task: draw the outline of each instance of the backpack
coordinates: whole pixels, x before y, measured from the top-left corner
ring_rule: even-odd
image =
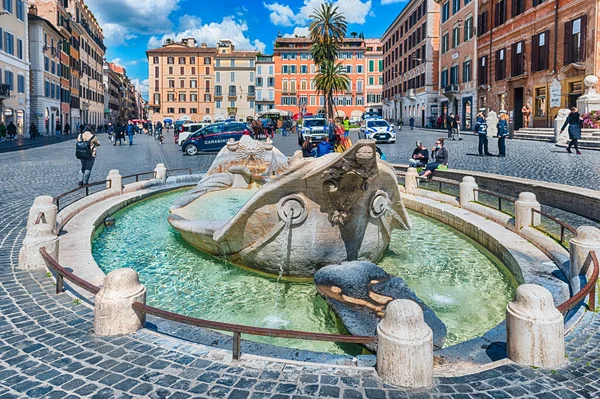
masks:
[[[82,141],[78,141],[76,144],[76,148],[75,155],[77,159],[84,160],[90,159],[92,156],[92,142],[95,137],[95,135],[91,135],[93,136],[87,141],[83,140],[82,136],[81,134]]]

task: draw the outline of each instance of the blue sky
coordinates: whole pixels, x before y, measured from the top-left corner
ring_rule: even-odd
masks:
[[[167,38],[178,40],[184,37],[192,37],[213,47],[219,39],[229,39],[236,45],[236,49],[252,49],[267,53],[272,51],[274,41],[279,31],[283,35],[306,35],[310,13],[325,0],[263,0],[259,1],[223,0],[85,0],[87,4],[97,17],[104,31],[107,48],[107,60],[115,62],[126,67],[128,76],[137,82],[146,95],[148,67],[145,52],[148,48],[158,47]],[[348,32],[363,32],[366,37],[380,37],[385,30],[406,4],[406,0],[333,0],[349,21]]]

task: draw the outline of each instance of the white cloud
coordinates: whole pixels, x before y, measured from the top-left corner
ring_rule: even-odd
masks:
[[[264,53],[266,45],[258,39],[252,40],[246,35],[248,31],[248,27],[246,23],[242,21],[237,22],[233,16],[227,16],[220,22],[213,22],[199,26],[176,33],[175,32],[162,35],[161,37],[153,36],[149,39],[148,48],[154,48],[161,47],[167,38],[180,42],[183,38],[193,37],[200,43],[206,43],[210,46],[215,46],[219,40],[226,39],[231,40],[237,50],[256,50]]]
[[[184,30],[193,29],[200,25],[201,25],[202,21],[200,17],[186,14],[186,15],[181,16],[179,19],[179,30]]]
[[[310,16],[316,8],[327,0],[304,0],[303,5],[295,12],[290,6],[277,3],[277,2],[271,4],[263,3],[266,8],[270,11],[270,19],[273,24],[280,26],[306,25],[310,21]],[[345,16],[348,23],[363,24],[366,22],[366,17],[371,14],[372,1],[368,0],[364,1],[360,0],[336,0],[333,5],[338,7],[340,12]],[[391,1],[389,0],[381,0],[384,1]]]
[[[387,5],[397,3],[403,3],[409,1],[407,0],[381,0],[381,4],[383,5]]]
[[[131,82],[136,89],[137,91],[141,92],[144,98],[148,98],[149,88],[149,80],[147,79],[140,80],[139,78],[134,78],[136,79],[131,79]]]
[[[309,28],[307,27],[295,27],[293,32],[291,33],[285,34],[282,36],[286,38],[303,37],[308,37],[309,35]]]
[[[241,17],[247,14],[248,10],[245,6],[241,6],[241,7],[236,8],[236,14]]]

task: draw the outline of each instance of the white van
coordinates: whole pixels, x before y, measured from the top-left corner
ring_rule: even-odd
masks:
[[[194,122],[192,123],[187,123],[182,126],[179,133],[177,144],[180,145],[189,137],[189,135],[201,129],[206,126],[210,125],[212,123],[204,122]]]

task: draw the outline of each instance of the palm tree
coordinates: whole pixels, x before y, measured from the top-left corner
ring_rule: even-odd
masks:
[[[326,113],[329,118],[333,118],[335,105],[333,101],[333,95],[338,92],[342,92],[348,89],[350,82],[349,76],[344,72],[342,63],[333,61],[326,60],[321,63],[317,74],[314,79],[317,92],[325,97],[325,107]]]

